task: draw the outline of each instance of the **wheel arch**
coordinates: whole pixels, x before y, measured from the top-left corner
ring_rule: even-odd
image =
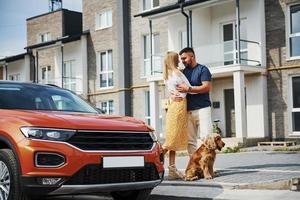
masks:
[[[17,152],[16,149],[11,141],[7,138],[2,135],[0,135],[0,149],[8,149],[12,150],[12,151],[14,154],[19,167],[20,172],[21,171],[21,167],[19,157]]]

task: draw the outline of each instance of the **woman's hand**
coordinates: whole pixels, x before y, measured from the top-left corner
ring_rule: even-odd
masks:
[[[189,86],[185,85],[187,84],[181,83],[183,84],[178,84],[176,88],[176,89],[178,92],[182,92],[186,93],[189,92]]]
[[[178,101],[176,102],[183,100],[183,97],[181,97],[179,92],[177,91],[173,91],[175,92],[171,92],[171,96],[170,96],[173,102],[174,101]]]

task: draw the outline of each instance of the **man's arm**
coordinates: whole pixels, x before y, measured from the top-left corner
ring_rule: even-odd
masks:
[[[211,81],[203,81],[201,86],[195,86],[189,87],[185,84],[181,84],[176,87],[178,88],[176,88],[178,92],[191,93],[208,93],[211,89]]]

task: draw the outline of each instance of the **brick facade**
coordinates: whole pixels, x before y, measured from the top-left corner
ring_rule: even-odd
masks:
[[[142,77],[143,63],[143,36],[150,33],[149,22],[148,18],[135,17],[133,16],[141,12],[140,8],[141,8],[140,1],[131,1],[131,18],[132,16],[131,34],[132,42],[131,40],[132,66],[132,73],[133,95],[133,116],[143,119],[145,116],[145,92],[149,90],[148,84],[146,77]],[[160,18],[156,20],[152,20],[152,31],[154,34],[159,33],[160,37],[160,51],[162,58],[168,49],[168,27],[167,18]],[[160,86],[161,99],[166,97],[165,86]],[[171,1],[160,1],[160,5],[165,5]],[[159,84],[163,84],[162,80]]]
[[[291,97],[290,91],[291,87],[289,83],[291,75],[300,75],[300,60],[289,60],[287,56],[287,52],[286,29],[288,28],[286,22],[286,13],[287,9],[286,6],[292,3],[300,3],[300,0],[265,0],[266,33],[267,55],[268,79],[268,95],[269,129],[271,132],[272,139],[280,139],[287,138],[292,133],[291,126],[291,113],[289,109]]]
[[[55,39],[61,37],[62,37],[63,33],[62,27],[63,28],[62,22],[63,24],[63,17],[62,19],[63,14],[63,10],[58,10],[44,15],[31,18],[27,19],[27,46],[35,45],[35,44],[39,43],[38,39],[38,35],[42,33],[45,33],[50,32],[51,34],[51,39]]]
[[[95,105],[102,101],[114,100],[114,105],[115,113],[118,114],[119,112],[118,108],[119,100],[118,102],[119,93],[118,89],[120,89],[118,82],[118,50],[118,30],[118,23],[117,16],[118,12],[117,7],[117,1],[115,0],[100,1],[98,0],[83,0],[83,30],[89,30],[90,34],[88,38],[88,66],[89,88],[89,100]],[[99,78],[99,53],[108,50],[112,50],[112,59],[114,73],[113,74],[113,88],[107,89],[100,89],[99,85],[100,81]],[[112,10],[112,27],[96,30],[96,15],[106,10]]]

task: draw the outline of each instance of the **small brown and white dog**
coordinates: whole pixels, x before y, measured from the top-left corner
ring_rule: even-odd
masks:
[[[225,145],[225,144],[222,140],[220,135],[216,133],[210,133],[206,138],[203,143],[192,155],[185,171],[185,180],[187,181],[191,181],[196,180],[201,178],[210,179],[217,176],[216,172],[214,172],[213,167],[215,160],[216,156],[216,152],[217,148],[220,151]]]

